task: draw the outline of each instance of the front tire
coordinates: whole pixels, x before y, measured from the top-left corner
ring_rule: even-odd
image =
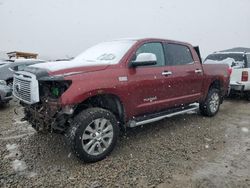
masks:
[[[73,121],[68,133],[68,138],[70,142],[72,148],[77,157],[85,162],[95,162],[99,161],[103,159],[111,153],[115,146],[118,139],[119,132],[119,128],[118,123],[115,116],[109,111],[101,108],[90,108],[83,111],[76,116]]]
[[[219,110],[220,105],[221,103],[221,99],[219,90],[215,88],[211,88],[208,92],[208,94],[205,101],[200,103],[200,111],[202,115],[210,117],[215,116]]]

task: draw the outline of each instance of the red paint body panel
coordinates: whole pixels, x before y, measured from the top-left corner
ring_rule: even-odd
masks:
[[[61,102],[63,106],[68,105],[76,105],[83,102],[89,98],[89,97],[101,94],[112,94],[117,96],[120,100],[126,112],[126,120],[132,119],[135,116],[151,113],[183,104],[187,104],[204,100],[206,96],[211,83],[216,80],[219,80],[223,89],[223,95],[226,94],[229,82],[229,76],[227,72],[227,65],[202,65],[196,52],[190,44],[180,42],[158,39],[144,39],[138,41],[125,55],[118,64],[114,65],[103,66],[83,67],[57,71],[58,72],[50,72],[50,75],[52,75],[75,73],[71,75],[65,76],[65,80],[72,80],[72,84],[68,89],[61,97]],[[129,68],[129,63],[137,48],[147,42],[157,42],[155,41],[165,43],[175,43],[185,45],[189,47],[194,60],[193,64],[174,66],[152,67],[145,67]],[[163,76],[162,71],[171,71],[173,74],[169,76]],[[199,74],[195,73],[195,69],[200,69],[203,71]],[[119,77],[127,78],[127,81],[119,81]]]

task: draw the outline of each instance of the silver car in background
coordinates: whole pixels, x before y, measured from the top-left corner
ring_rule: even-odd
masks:
[[[12,98],[12,88],[13,76],[15,72],[16,71],[20,71],[24,69],[26,67],[37,63],[41,63],[45,62],[44,60],[34,59],[18,59],[14,61],[6,60],[0,60],[0,104],[5,104],[9,102]]]
[[[8,87],[7,84],[5,81],[1,80],[0,81],[0,105],[8,103],[12,98],[12,89],[9,85]]]

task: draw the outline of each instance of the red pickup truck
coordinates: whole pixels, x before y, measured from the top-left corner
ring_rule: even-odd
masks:
[[[198,49],[187,43],[161,39],[124,39],[101,43],[88,49],[71,61],[42,63],[30,66],[23,71],[17,72],[14,77],[13,92],[14,96],[20,99],[21,103],[25,108],[25,118],[38,131],[49,131],[66,133],[75,155],[86,162],[95,162],[103,159],[112,151],[118,138],[119,131],[127,128],[154,122],[162,119],[197,109],[205,116],[214,116],[218,111],[228,88],[230,72],[228,66],[223,64],[213,65],[202,65]]]

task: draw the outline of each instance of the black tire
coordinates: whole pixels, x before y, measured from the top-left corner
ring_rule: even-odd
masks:
[[[76,156],[81,160],[85,162],[96,162],[101,160],[108,156],[111,153],[115,146],[118,139],[119,133],[119,129],[118,122],[116,118],[110,111],[100,108],[90,108],[81,112],[76,116],[72,122],[71,126],[68,131],[67,135],[66,135],[68,139],[72,149]],[[110,125],[111,125],[113,129],[112,139],[108,141],[110,145],[102,151],[104,152],[100,154],[91,154],[87,152],[84,148],[87,144],[93,141],[95,143],[91,145],[90,144],[90,149],[93,145],[94,150],[105,147],[104,142],[101,141],[103,140],[98,140],[92,141],[95,139],[101,134],[99,133],[94,133],[88,132],[90,126],[99,127],[101,123],[97,126],[94,120],[96,120],[100,121],[100,119],[104,119],[108,121],[107,122],[105,126],[104,125],[102,131],[106,125],[110,127]],[[87,132],[91,138],[89,142],[85,145],[84,146],[86,140],[83,139],[83,135],[86,135]],[[98,139],[103,139],[104,141],[104,138],[100,138]],[[94,145],[97,143],[98,146]],[[93,137],[94,134],[96,138]],[[101,135],[103,134],[102,132]],[[98,152],[100,151],[95,151]]]
[[[208,94],[204,102],[201,102],[199,106],[200,109],[200,113],[205,116],[211,117],[214,116],[218,113],[221,102],[220,90],[219,92],[219,90],[215,88],[211,88],[208,92]],[[211,104],[214,96],[218,96],[218,101],[216,103],[216,107],[215,105],[213,109],[213,106]]]
[[[246,95],[247,96],[247,100],[250,101],[250,91],[248,91]]]

